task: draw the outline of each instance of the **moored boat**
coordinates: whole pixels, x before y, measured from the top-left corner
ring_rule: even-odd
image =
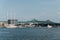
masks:
[[[47,25],[48,28],[52,28],[52,26],[51,25]]]

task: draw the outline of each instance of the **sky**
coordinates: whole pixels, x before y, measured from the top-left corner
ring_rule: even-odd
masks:
[[[41,20],[50,20],[54,22],[60,22],[60,0],[0,0],[0,20],[1,20],[14,19],[12,18],[17,19],[21,21],[24,20],[30,20],[34,19]]]

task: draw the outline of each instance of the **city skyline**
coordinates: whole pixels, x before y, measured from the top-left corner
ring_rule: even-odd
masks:
[[[0,20],[5,20],[13,18],[15,18],[19,20],[29,20],[33,19],[42,20],[50,20],[55,22],[59,22],[60,24],[60,0],[0,0]]]

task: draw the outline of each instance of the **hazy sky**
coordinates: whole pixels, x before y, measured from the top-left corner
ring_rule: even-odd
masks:
[[[10,18],[15,18],[21,20],[30,20],[36,18],[34,19],[43,20],[48,20],[48,19],[55,22],[60,22],[60,0],[0,0],[0,20],[6,20]]]

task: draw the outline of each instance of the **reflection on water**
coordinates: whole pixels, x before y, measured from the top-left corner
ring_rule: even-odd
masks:
[[[51,29],[47,28],[20,28],[12,29],[4,28],[0,28],[0,40],[60,40],[60,28],[49,28]]]

